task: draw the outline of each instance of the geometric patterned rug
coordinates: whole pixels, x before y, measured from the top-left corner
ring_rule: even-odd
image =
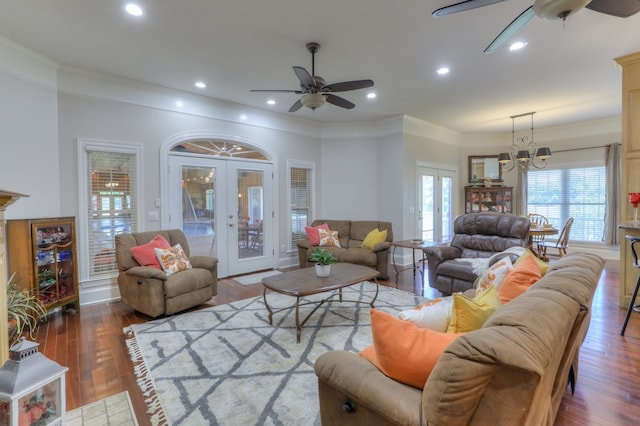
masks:
[[[323,353],[333,350],[360,351],[371,344],[370,307],[368,303],[340,302],[336,299],[322,305],[302,328],[300,344],[296,343],[294,298],[269,292],[266,299],[273,310],[293,307],[273,314],[274,325],[270,325],[262,296],[133,325],[124,329],[139,385],[147,398],[152,424],[159,425],[320,425],[317,383],[314,368],[315,360]],[[393,314],[416,306],[425,300],[412,294],[381,285],[375,308]],[[375,293],[375,284],[364,282],[342,290],[344,300],[370,301]],[[320,300],[328,297],[326,293],[309,297],[304,300]],[[300,308],[301,319],[312,309],[312,305]]]

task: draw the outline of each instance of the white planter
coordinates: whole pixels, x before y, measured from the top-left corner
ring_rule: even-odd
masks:
[[[330,275],[331,265],[322,265],[316,264],[315,267],[315,271],[317,276],[320,277],[327,277]]]

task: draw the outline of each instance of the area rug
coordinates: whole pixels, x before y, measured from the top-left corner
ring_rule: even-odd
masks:
[[[262,278],[276,275],[281,274],[281,271],[272,270],[243,276],[236,277],[232,278],[237,282],[243,285],[249,285],[256,284],[261,282]]]
[[[125,391],[91,403],[70,411],[66,413],[66,426],[100,425],[109,426],[137,426],[138,424],[127,390]]]
[[[152,423],[158,425],[320,425],[316,375],[313,369],[317,357],[330,350],[360,351],[371,343],[370,308],[368,303],[340,302],[336,299],[321,306],[302,328],[301,343],[296,344],[295,312],[293,308],[275,313],[270,326],[263,298],[258,297],[130,326],[124,329],[129,349],[142,390],[148,398]],[[425,299],[381,285],[375,308],[393,314],[414,307]],[[365,282],[342,290],[344,300],[370,301],[375,293],[375,284]],[[268,303],[274,309],[292,307],[296,299],[278,294],[267,294]],[[300,309],[302,318],[312,309],[311,305]],[[306,300],[320,300],[328,295],[321,293]]]

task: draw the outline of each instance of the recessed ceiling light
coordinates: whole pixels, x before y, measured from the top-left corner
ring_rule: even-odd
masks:
[[[183,101],[179,100],[178,99],[175,103],[176,106],[179,107],[183,107],[184,105]]]
[[[450,71],[451,70],[447,67],[442,67],[436,70],[437,74],[441,75],[445,75],[449,73]]]
[[[134,3],[127,3],[124,8],[125,11],[132,16],[134,16],[138,17],[143,15],[143,9],[138,4]]]
[[[510,51],[515,51],[519,50],[523,48],[529,44],[526,42],[518,41],[513,43],[512,43],[509,48]]]
[[[275,105],[276,103],[276,101],[272,99],[268,99],[266,103],[269,105]]]
[[[377,96],[377,94],[373,92],[371,92],[367,94],[367,98],[370,99],[375,99]]]
[[[207,87],[206,83],[205,83],[201,81],[198,81],[193,84],[198,88],[203,89]]]
[[[247,115],[243,114],[241,115],[240,116],[240,120],[247,120],[248,116],[247,118]]]

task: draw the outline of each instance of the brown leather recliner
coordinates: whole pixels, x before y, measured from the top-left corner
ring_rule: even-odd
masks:
[[[208,256],[190,256],[189,245],[183,232],[178,229],[155,231],[116,235],[115,239],[116,247],[116,257],[119,270],[118,283],[122,302],[136,310],[150,316],[170,315],[204,303],[217,294],[217,269],[218,259]],[[192,269],[178,272],[168,276],[161,270],[148,266],[140,266],[131,254],[132,247],[148,243],[159,233],[173,246],[180,244],[192,265]]]
[[[446,295],[471,289],[477,277],[472,264],[453,260],[460,258],[488,258],[511,247],[517,246],[526,247],[530,225],[530,219],[510,214],[492,213],[471,213],[457,217],[454,222],[454,235],[449,246],[429,247],[424,249],[428,263],[429,285]]]

